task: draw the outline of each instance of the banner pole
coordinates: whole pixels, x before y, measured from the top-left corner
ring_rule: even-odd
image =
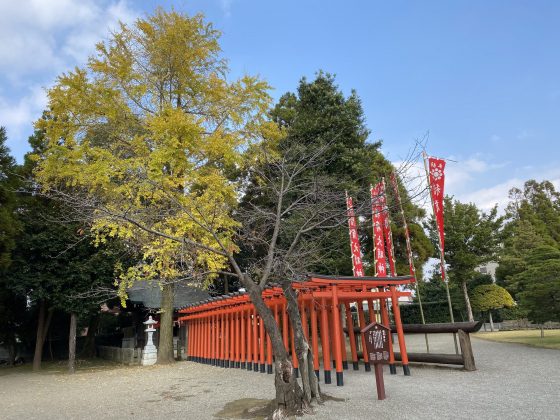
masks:
[[[426,324],[420,292],[413,260],[411,247],[410,242],[410,236],[407,223],[402,204],[398,187],[398,183],[397,178],[395,172],[393,172],[391,178],[391,183],[394,190],[395,200],[398,204],[405,232],[405,238],[406,242],[407,254],[409,261],[409,267],[410,273],[414,278],[416,293],[418,299],[419,305],[422,324]],[[427,352],[430,353],[428,337],[427,333],[424,333]]]
[[[438,238],[440,253],[440,259],[442,276],[444,280],[446,291],[448,306],[450,317],[451,322],[454,323],[454,318],[451,300],[449,289],[448,280],[445,270],[445,263],[444,254],[442,246],[441,239],[440,235],[438,233]],[[431,192],[431,187],[428,168],[426,160],[427,156],[425,152],[422,153],[424,164],[424,168],[426,173],[427,181],[429,189],[429,193],[432,205],[432,210],[435,221],[436,219],[434,208],[434,203],[433,198]],[[459,354],[457,339],[456,333],[453,333],[456,354]],[[438,227],[436,220],[436,228]]]

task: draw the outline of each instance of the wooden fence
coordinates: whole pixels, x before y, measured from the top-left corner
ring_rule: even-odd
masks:
[[[99,357],[117,362],[129,365],[141,364],[142,349],[126,348],[115,347],[105,346],[98,346]]]

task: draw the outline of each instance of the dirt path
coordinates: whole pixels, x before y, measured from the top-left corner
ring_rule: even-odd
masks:
[[[82,371],[73,376],[62,374],[2,373],[0,377],[0,419],[100,419],[150,418],[155,419],[184,419],[255,418],[274,394],[272,375],[229,369],[224,369],[187,362],[180,362],[172,366],[119,368],[89,372]],[[532,348],[523,345],[497,343],[473,339],[473,343],[478,371],[469,373],[451,369],[413,368],[411,377],[403,377],[400,368],[397,376],[386,375],[387,401],[376,401],[374,376],[363,372],[345,372],[345,386],[326,385],[323,390],[334,397],[343,398],[345,402],[329,401],[316,409],[315,419],[364,419],[369,418],[392,419],[474,418],[481,419],[513,418],[534,419],[556,419],[560,410],[560,351]],[[447,336],[431,340],[434,348],[452,349],[452,343]],[[411,338],[408,343],[411,349],[421,346],[422,341]]]

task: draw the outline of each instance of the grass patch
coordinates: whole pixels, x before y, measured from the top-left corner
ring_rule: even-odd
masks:
[[[481,332],[474,334],[475,337],[492,341],[510,343],[519,343],[537,347],[555,349],[560,349],[560,330],[544,330],[544,338],[541,338],[541,330],[517,330],[515,331],[483,332]]]

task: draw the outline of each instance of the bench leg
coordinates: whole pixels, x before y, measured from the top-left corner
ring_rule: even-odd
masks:
[[[467,371],[475,371],[476,367],[469,334],[462,330],[458,330],[459,341],[464,364],[464,369]]]

